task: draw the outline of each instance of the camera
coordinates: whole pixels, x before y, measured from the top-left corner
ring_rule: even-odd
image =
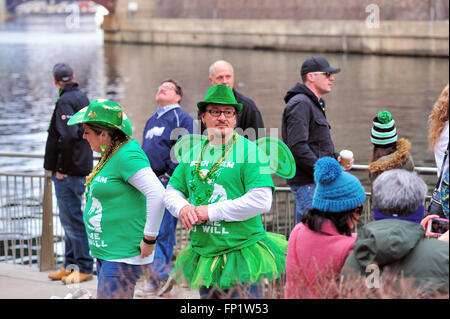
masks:
[[[427,224],[427,226],[426,231],[434,235],[433,237],[438,237],[444,233],[449,230],[449,219],[439,218],[432,218]]]

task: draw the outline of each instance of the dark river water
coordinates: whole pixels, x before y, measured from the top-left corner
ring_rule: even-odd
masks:
[[[154,100],[157,87],[163,79],[173,77],[181,83],[184,93],[182,107],[195,118],[196,103],[203,99],[209,86],[208,77],[208,66],[217,59],[229,60],[234,66],[237,89],[254,100],[262,113],[266,128],[271,128],[281,139],[281,116],[284,106],[283,98],[286,91],[298,81],[301,62],[315,53],[305,52],[289,52],[172,46],[160,46],[104,43],[101,31],[90,28],[80,30],[60,31],[49,23],[47,28],[43,22],[37,28],[0,25],[0,151],[43,154],[47,133],[47,129],[57,95],[57,91],[53,84],[51,71],[54,64],[63,60],[72,65],[81,88],[91,98],[110,98],[122,105],[132,122],[135,138],[141,143],[143,129],[147,119],[157,109]],[[327,103],[327,116],[332,128],[332,135],[337,151],[344,148],[353,150],[356,164],[368,164],[372,147],[369,139],[372,119],[380,110],[389,110],[395,119],[399,136],[409,139],[412,144],[412,153],[416,166],[435,166],[433,154],[427,147],[427,118],[436,99],[449,79],[449,60],[445,58],[401,57],[323,53],[332,66],[340,67],[342,71],[337,75],[332,92],[324,97]],[[0,171],[31,172],[43,172],[41,159],[13,159],[0,157]],[[280,179],[276,183],[280,185],[285,182]]]

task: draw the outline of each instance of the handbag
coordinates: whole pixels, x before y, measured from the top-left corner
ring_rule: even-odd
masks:
[[[441,171],[436,185],[431,198],[430,203],[427,210],[426,216],[431,215],[437,215],[442,218],[445,218],[440,197],[440,186],[443,174],[445,163],[448,153],[448,146],[444,156],[443,162],[441,167]]]

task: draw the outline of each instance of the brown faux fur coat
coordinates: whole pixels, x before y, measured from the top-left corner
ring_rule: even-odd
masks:
[[[410,171],[414,171],[414,163],[411,155],[409,151],[411,146],[410,142],[403,138],[397,139],[397,148],[396,152],[387,155],[380,158],[376,161],[370,162],[369,167],[369,178],[372,184],[378,175],[382,173],[387,170],[399,168],[406,169]]]

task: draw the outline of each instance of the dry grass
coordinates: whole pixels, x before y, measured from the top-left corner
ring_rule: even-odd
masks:
[[[415,283],[413,278],[405,278],[399,274],[387,275],[381,275],[378,288],[367,278],[352,274],[348,274],[345,280],[339,275],[324,273],[309,287],[304,280],[298,280],[298,285],[292,295],[292,299],[448,299],[449,295],[448,286],[440,291],[429,289],[431,285],[427,285],[419,286]]]
[[[366,277],[355,276],[349,273],[345,281],[338,275],[325,269],[316,276],[316,281],[310,285],[300,278],[294,282],[296,282],[295,292],[291,295],[291,299],[449,299],[449,292],[448,285],[439,291],[431,290],[429,286],[417,286],[412,278],[405,278],[398,274],[389,275],[387,271],[380,276],[379,287],[370,288],[370,283]],[[175,285],[170,292],[158,298],[153,294],[139,298],[143,298],[152,299],[156,298],[169,299],[199,299],[198,291],[189,290],[185,284]],[[265,281],[264,288],[264,299],[283,299],[286,282],[286,278],[284,274],[279,279],[271,281]],[[232,293],[237,292],[240,299],[250,299],[254,298],[246,291],[237,289],[235,290],[231,289],[225,292],[220,290],[218,293],[219,298],[229,299]],[[152,275],[147,272],[140,278],[137,284],[137,289]]]

